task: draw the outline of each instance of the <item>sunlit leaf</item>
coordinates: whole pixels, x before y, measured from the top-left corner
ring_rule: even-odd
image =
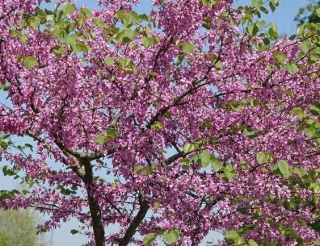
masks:
[[[225,236],[226,240],[234,240],[240,237],[240,235],[235,231],[226,231]]]
[[[195,148],[194,144],[186,143],[183,147],[183,151],[186,153],[188,153],[192,152]]]
[[[201,163],[203,167],[207,167],[209,164],[211,157],[210,153],[206,150],[205,150],[201,152],[200,155]]]
[[[295,62],[291,61],[287,64],[287,69],[290,74],[294,74],[298,72],[298,68],[299,69],[297,64]]]
[[[115,62],[115,61],[113,57],[106,57],[104,60],[106,65],[108,66],[112,66]]]
[[[259,164],[264,164],[268,161],[269,157],[270,156],[266,153],[260,152],[257,154],[257,160]]]
[[[286,161],[282,160],[280,160],[277,164],[281,173],[285,178],[289,178],[291,176],[291,172],[290,172],[288,163]]]
[[[149,245],[155,240],[158,235],[157,233],[150,233],[148,234],[144,237],[143,242],[145,246]]]
[[[27,56],[26,58],[25,56],[24,63],[25,67],[29,69],[34,67],[37,63],[37,59],[35,57],[31,56]]]
[[[192,43],[184,42],[182,46],[182,51],[185,53],[189,54],[193,52],[195,47],[194,46]]]
[[[167,231],[163,232],[162,235],[166,242],[169,244],[177,242],[179,239],[180,231],[177,229],[169,231]]]

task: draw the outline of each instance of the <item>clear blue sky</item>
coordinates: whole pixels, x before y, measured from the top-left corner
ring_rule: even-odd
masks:
[[[299,7],[303,7],[309,2],[306,0],[279,0],[280,4],[274,13],[270,13],[267,15],[263,16],[263,19],[270,22],[271,21],[277,23],[279,34],[286,34],[290,35],[295,33],[296,29],[296,24],[293,20],[298,11]],[[87,242],[86,237],[79,235],[71,235],[70,232],[71,229],[77,229],[78,225],[76,221],[72,220],[66,223],[59,229],[54,231],[52,235],[53,237],[53,246],[81,246]],[[3,176],[0,171],[0,189],[6,189],[15,188],[16,184],[12,181]],[[79,6],[86,5],[87,7],[94,8],[97,1],[93,0],[77,0]],[[142,0],[140,5],[138,9],[140,13],[141,12],[146,11],[150,8],[150,4],[151,0]],[[250,4],[250,0],[235,0],[235,5],[246,5]],[[45,6],[48,8],[52,8],[52,4]],[[212,240],[213,235],[211,235],[211,238],[207,236],[208,240]],[[2,100],[1,97],[4,94],[0,94],[0,101]],[[51,235],[48,235],[48,239],[50,239]],[[51,1],[54,3],[55,1]]]

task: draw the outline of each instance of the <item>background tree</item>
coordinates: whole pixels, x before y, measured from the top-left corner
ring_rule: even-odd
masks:
[[[317,13],[317,9],[319,9],[320,7],[320,1],[310,0],[306,7],[300,8],[298,13],[294,20],[298,22],[299,25],[306,23],[319,23],[320,21],[319,13]]]
[[[3,246],[10,246],[10,242],[8,236],[4,233],[0,233],[0,245]]]
[[[1,237],[0,245],[3,246],[7,245],[9,246],[13,245],[18,246],[41,246],[40,242],[44,235],[37,235],[37,225],[42,222],[37,219],[35,214],[34,214],[29,210],[0,210],[0,233]]]
[[[6,164],[4,173],[20,179],[31,187],[30,191],[0,191],[1,206],[5,208],[32,207],[51,214],[51,219],[41,226],[44,231],[55,227],[72,216],[82,222],[92,245],[104,245],[153,244],[157,238],[168,244],[197,245],[212,230],[226,231],[224,245],[275,245],[314,244],[320,234],[311,227],[319,218],[319,142],[320,130],[319,60],[310,36],[304,31],[300,33],[304,40],[301,45],[299,40],[279,40],[275,25],[256,19],[263,12],[273,11],[278,4],[276,0],[269,1],[267,8],[261,0],[252,1],[252,6],[233,8],[231,0],[176,0],[155,1],[149,14],[140,14],[132,10],[137,1],[99,1],[101,7],[93,11],[70,3],[57,4],[54,10],[41,9],[37,0],[0,3],[0,80],[7,99],[0,105],[1,155]],[[106,227],[119,223],[120,231],[105,232]],[[23,136],[23,144],[16,142]]]

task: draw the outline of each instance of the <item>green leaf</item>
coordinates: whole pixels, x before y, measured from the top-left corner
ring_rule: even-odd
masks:
[[[287,57],[281,53],[277,51],[274,52],[274,57],[277,62],[282,63],[286,61]]]
[[[23,34],[20,36],[19,37],[21,43],[25,43],[27,41],[28,35],[27,34]]]
[[[307,170],[304,168],[300,168],[294,167],[292,171],[292,172],[296,174],[301,178],[307,174]]]
[[[246,162],[241,162],[240,165],[241,168],[244,169],[249,169],[250,167],[250,165]]]
[[[258,9],[261,9],[259,8],[263,7],[263,1],[261,0],[251,0],[251,2],[252,6],[253,6]]]
[[[287,64],[287,69],[290,74],[294,74],[298,72],[298,66],[295,62],[291,61]]]
[[[104,61],[107,66],[111,66],[115,63],[115,59],[112,57],[106,57],[104,60]]]
[[[138,173],[144,169],[145,169],[145,167],[141,165],[135,167],[133,172],[134,174]]]
[[[238,238],[234,240],[235,244],[235,246],[243,246],[245,243],[245,241],[243,237],[238,237]]]
[[[260,21],[256,23],[257,27],[260,29],[264,27],[265,27],[266,23],[265,21]]]
[[[288,163],[286,161],[282,160],[280,160],[277,164],[279,169],[281,173],[285,178],[289,178],[291,176],[291,172],[290,172]]]
[[[25,56],[24,63],[25,67],[29,69],[33,68],[37,63],[37,59],[35,57],[31,56],[27,56],[26,58]]]
[[[259,30],[259,29],[256,23],[253,23],[249,25],[247,29],[249,34],[252,36],[256,36]]]
[[[18,190],[14,189],[15,190],[0,190],[0,201],[1,201],[12,198],[13,197],[17,194],[21,194],[20,193]]]
[[[65,3],[64,2],[62,9],[63,15],[66,16],[70,14],[74,11],[76,7],[75,4]]]
[[[150,75],[154,77],[158,75],[158,73],[154,71],[150,71],[149,74]]]
[[[52,47],[50,51],[54,53],[59,56],[64,52],[65,48],[59,45],[54,46],[53,49]]]
[[[181,161],[181,163],[188,164],[192,163],[191,162],[191,159],[189,158],[182,158]]]
[[[87,52],[89,51],[89,47],[86,45],[82,43],[76,43],[75,45],[71,45],[72,50],[74,53],[83,52]]]
[[[312,125],[307,125],[305,132],[306,130],[306,134],[308,138],[312,138],[315,137],[316,133],[317,133],[317,129],[316,129],[314,124],[310,124]]]
[[[186,42],[184,42],[182,46],[182,51],[185,53],[189,54],[193,52],[195,47],[194,44]]]
[[[211,165],[212,170],[216,172],[220,171],[223,167],[220,163],[218,159],[217,159],[213,156],[212,155],[210,159]]]
[[[226,231],[225,236],[226,240],[231,240],[233,241],[239,238],[241,236],[235,231]]]
[[[33,17],[29,17],[27,20],[28,25],[33,28],[33,29],[38,30],[39,26],[40,26],[41,20],[38,16],[31,16]]]
[[[109,27],[108,26],[103,20],[99,19],[94,19],[94,22],[97,27],[101,29]]]
[[[151,17],[149,15],[145,14],[140,14],[139,17],[140,20],[149,22],[151,19]]]
[[[260,151],[257,155],[257,160],[259,164],[264,164],[268,161],[269,157],[269,154],[261,152]]]
[[[217,60],[215,63],[215,67],[217,70],[221,70],[223,66],[223,62],[221,60]]]
[[[230,105],[232,109],[233,110],[237,112],[242,112],[243,110],[243,106],[241,105],[242,104],[234,100],[230,100],[228,103],[228,105]]]
[[[269,38],[265,37],[263,40],[263,42],[266,46],[270,44],[271,43]]]
[[[119,134],[117,130],[112,128],[108,128],[106,132],[106,135],[105,136],[107,141],[112,139],[118,136]]]
[[[317,8],[316,10],[316,14],[319,18],[320,16],[320,8]]]
[[[317,240],[313,242],[315,246],[316,245],[320,245],[320,239]]]
[[[98,135],[94,137],[94,142],[98,144],[104,144],[106,141],[106,137],[104,136]]]
[[[146,246],[151,244],[156,238],[158,235],[157,233],[150,233],[146,235],[143,240],[144,245],[146,245]]]
[[[226,179],[231,180],[236,176],[236,172],[235,174],[234,170],[231,170],[231,171],[227,169],[222,170],[224,171],[221,176],[221,177]]]
[[[257,136],[257,133],[253,130],[247,127],[245,127],[243,131],[243,133],[247,136],[251,138],[253,138]]]
[[[320,193],[320,183],[318,182],[313,182],[315,183],[311,183],[309,187],[309,188],[313,190],[313,192],[318,193],[316,194]]]
[[[310,113],[311,111],[312,115],[316,116],[320,115],[320,103],[318,101],[314,101],[311,106],[310,109]]]
[[[162,233],[162,235],[166,242],[169,244],[177,242],[179,239],[180,231],[178,229],[174,229],[176,230],[172,230],[167,232],[166,231]]]
[[[92,18],[92,13],[90,9],[86,8],[81,8],[80,10],[81,14],[83,14],[86,18],[90,19],[88,18]]]
[[[262,6],[260,9],[260,12],[261,10],[264,14],[268,14],[269,12],[266,8]]]
[[[121,66],[121,68],[125,68],[126,67],[130,64],[131,60],[128,58],[120,57],[119,60],[119,62]]]
[[[77,234],[79,231],[75,229],[73,229],[69,232],[72,234]]]
[[[269,3],[269,6],[272,12],[274,12],[276,7],[271,0]]]
[[[16,175],[16,172],[13,170],[11,168],[10,170],[6,164],[4,167],[3,165],[2,171],[5,177],[6,176],[12,176]]]
[[[116,15],[121,21],[124,27],[130,27],[134,24],[139,23],[141,19],[140,18],[137,12],[133,11],[130,12],[126,12],[121,10],[117,12]],[[143,15],[142,18],[144,18]]]
[[[142,40],[142,42],[143,46],[147,48],[153,45],[153,40],[147,37],[143,37]]]
[[[122,41],[126,43],[127,43],[131,41],[139,34],[136,30],[132,30],[131,28],[125,28],[127,29],[123,29],[123,34]]]
[[[271,28],[269,28],[268,33],[271,39],[272,38],[274,40],[278,39],[279,37],[279,35],[277,31],[276,25],[273,23],[269,24],[271,25]]]
[[[164,127],[163,123],[159,121],[155,121],[151,126],[151,129],[154,130],[162,130]]]
[[[248,242],[248,246],[258,246],[258,245],[254,240],[250,239]]]
[[[143,36],[142,41],[143,46],[147,48],[155,44],[158,44],[160,42],[158,37],[153,37],[147,38],[149,37],[144,37]]]
[[[71,45],[75,45],[77,41],[79,38],[80,37],[74,34],[73,34],[67,37],[66,44]]]
[[[294,108],[291,110],[291,114],[292,116],[297,115],[301,121],[305,116],[305,115],[302,109],[300,108]]]
[[[206,150],[204,150],[200,155],[201,163],[203,167],[207,167],[208,166],[211,159],[211,157],[210,153]]]
[[[10,87],[9,85],[0,83],[0,90],[7,91],[11,88]],[[1,140],[0,143],[1,145]]]
[[[186,154],[192,152],[195,148],[194,144],[186,143],[183,147],[184,154],[185,152]]]

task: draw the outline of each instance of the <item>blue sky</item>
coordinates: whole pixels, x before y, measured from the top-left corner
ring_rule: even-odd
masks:
[[[280,4],[274,13],[270,13],[262,17],[265,20],[270,22],[271,21],[277,23],[279,34],[286,34],[290,35],[295,33],[296,29],[296,24],[293,20],[298,11],[299,7],[303,7],[309,2],[306,0],[279,0]],[[74,220],[72,220],[62,225],[61,229],[54,230],[52,234],[48,234],[48,239],[49,241],[52,235],[52,246],[62,246],[66,245],[71,246],[79,246],[84,244],[87,242],[86,237],[79,235],[71,235],[70,232],[71,229],[77,229],[78,223]],[[3,176],[0,171],[0,189],[9,189],[13,187],[15,188],[17,185],[14,181],[10,180]],[[95,7],[97,1],[91,0],[77,0],[79,6],[85,5],[91,8]],[[151,0],[143,0],[138,9],[139,12],[144,12],[149,10]],[[250,4],[250,0],[235,0],[235,5],[246,5]],[[212,238],[216,236],[213,234],[208,237],[208,240],[212,240]],[[51,4],[45,6],[48,8],[54,6]],[[0,97],[4,95],[0,94]],[[53,3],[56,1],[52,1]]]

